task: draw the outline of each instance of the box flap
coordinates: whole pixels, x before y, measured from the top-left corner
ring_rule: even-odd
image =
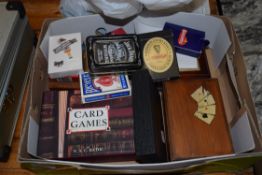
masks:
[[[162,30],[163,26],[164,26],[165,22],[168,22],[199,30],[206,32],[206,39],[210,41],[209,47],[213,50],[214,58],[215,58],[214,63],[216,67],[218,67],[226,53],[231,44],[231,42],[225,26],[222,20],[215,17],[201,14],[191,13],[180,12],[169,16],[154,17],[142,16],[144,15],[138,16],[135,20],[135,29],[136,33],[141,33],[157,31]]]
[[[49,36],[61,34],[65,34],[77,32],[81,32],[82,36],[82,40],[85,41],[85,38],[90,35],[95,35],[95,31],[99,28],[105,28],[107,32],[122,26],[127,33],[142,33],[162,30],[165,22],[169,22],[203,31],[206,33],[206,37],[210,42],[209,46],[212,50],[215,58],[214,63],[217,68],[227,51],[231,44],[227,31],[224,24],[222,20],[212,16],[204,15],[200,14],[192,13],[179,12],[168,16],[159,16],[149,17],[144,13],[137,17],[131,21],[123,24],[117,25],[110,24],[107,22],[114,23],[116,21],[106,21],[99,15],[94,15],[62,19],[51,23],[44,37],[40,47],[45,57],[47,58],[48,52],[48,40]]]
[[[158,172],[164,172],[164,171],[168,172],[173,171],[187,167],[188,168],[201,165],[208,161],[210,161],[214,159],[223,159],[231,157],[235,155],[233,154],[230,155],[216,156],[200,158],[186,160],[176,161],[161,163],[148,163],[144,164],[132,163],[121,164],[115,163],[93,163],[77,162],[58,160],[51,160],[45,159],[45,163],[56,163],[62,165],[66,165],[75,166],[73,167],[79,166],[83,168],[99,170],[111,170],[114,172],[118,171],[123,173],[124,171],[128,171],[132,170],[132,173],[146,173],[152,172],[152,169],[155,173]]]
[[[27,144],[28,142],[27,147],[27,152],[32,155],[35,156],[37,156],[37,152],[38,138],[39,124],[38,126],[37,122],[31,117],[30,116],[29,123],[28,137],[27,140],[28,138]]]
[[[50,36],[58,35],[81,32],[82,36],[82,41],[85,41],[86,37],[90,35],[95,35],[98,28],[103,28],[107,30],[108,32],[113,30],[121,26],[128,33],[134,33],[134,29],[132,23],[127,23],[127,25],[124,21],[123,24],[117,25],[109,24],[99,15],[89,15],[91,16],[86,16],[76,17],[66,18],[52,22],[49,26],[49,27],[40,45],[40,48],[46,59],[48,55],[48,40]]]
[[[255,144],[252,133],[250,123],[248,117],[247,112],[245,111],[231,129],[232,140],[235,152],[236,153],[242,153],[250,151],[254,149],[255,149]]]

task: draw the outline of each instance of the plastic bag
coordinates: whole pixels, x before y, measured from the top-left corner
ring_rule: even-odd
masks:
[[[133,16],[139,13],[143,10],[143,6],[149,10],[161,10],[173,8],[182,5],[190,3],[193,0],[61,0],[60,6],[60,10],[63,15],[67,17],[70,16],[79,16],[88,15],[94,13],[102,13],[106,16],[113,17],[111,18],[124,19]]]
[[[90,4],[85,0],[61,0],[60,3],[60,11],[63,15],[63,16],[67,17],[80,16],[86,16],[92,14],[97,13],[97,10]]]
[[[161,10],[173,8],[178,6],[190,3],[193,0],[136,0],[145,6],[148,10]]]
[[[143,5],[135,0],[91,0],[89,1],[93,3],[92,4],[101,10],[105,16],[108,16],[113,18],[124,19],[137,14],[141,12],[143,8]]]

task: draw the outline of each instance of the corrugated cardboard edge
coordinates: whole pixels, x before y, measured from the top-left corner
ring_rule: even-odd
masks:
[[[232,23],[228,17],[218,17],[223,20],[230,36],[231,37],[232,45],[228,52],[230,52],[228,54],[232,56],[233,62],[233,66],[237,69],[234,69],[235,71],[236,80],[238,85],[238,89],[240,97],[242,100],[240,108],[245,108],[247,111],[251,125],[253,135],[255,138],[256,146],[255,150],[261,150],[262,146],[262,143],[260,130],[258,124],[258,120],[256,114],[255,107],[253,99],[251,95],[249,86],[246,73],[246,66],[244,60],[245,59],[238,59],[244,57],[242,53],[240,43],[235,32],[233,28],[233,24]]]

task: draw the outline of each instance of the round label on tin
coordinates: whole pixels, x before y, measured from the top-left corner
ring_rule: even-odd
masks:
[[[171,66],[173,62],[174,56],[173,50],[171,45],[170,45],[168,41],[161,37],[154,37],[150,39],[146,42],[146,43],[143,50],[143,54],[144,62],[149,69],[154,72],[161,73],[167,71]]]

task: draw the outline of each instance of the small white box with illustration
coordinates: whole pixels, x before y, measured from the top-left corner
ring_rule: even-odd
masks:
[[[60,35],[51,36],[49,39],[49,43],[48,62],[48,73],[50,78],[60,78],[68,76],[75,75],[82,71],[83,71],[81,43],[81,34],[79,33],[74,33],[70,34]]]

